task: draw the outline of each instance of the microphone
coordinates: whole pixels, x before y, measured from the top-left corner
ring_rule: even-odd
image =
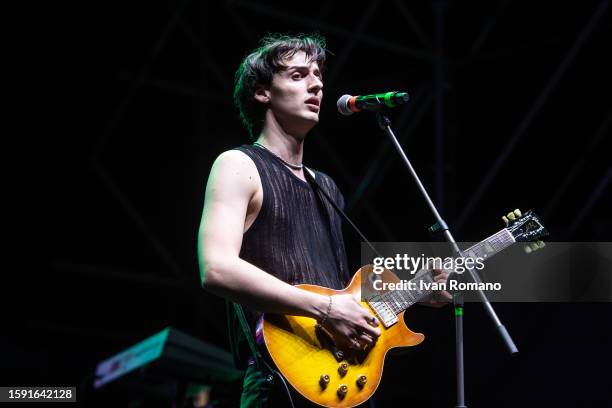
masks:
[[[344,95],[337,100],[337,107],[340,113],[347,116],[351,115],[354,113],[364,110],[379,112],[408,102],[410,96],[405,92],[392,91],[390,92],[361,96]]]

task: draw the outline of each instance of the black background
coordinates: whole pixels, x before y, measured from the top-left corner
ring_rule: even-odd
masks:
[[[430,1],[284,2],[227,1],[207,2],[192,1],[28,3],[6,13],[11,29],[6,38],[17,53],[6,62],[18,72],[5,77],[6,84],[19,90],[11,105],[20,112],[18,126],[4,134],[7,147],[2,220],[6,244],[2,262],[4,318],[1,343],[3,385],[88,385],[96,363],[169,325],[228,349],[223,301],[200,290],[196,251],[196,238],[209,168],[218,153],[249,141],[231,101],[233,75],[241,59],[266,32],[319,32],[327,37],[330,52],[320,124],[307,138],[304,163],[332,175],[344,193],[348,212],[372,241],[423,241],[432,239],[425,230],[434,220],[371,114],[340,117],[334,107],[338,96],[404,89],[412,95],[411,103],[391,113],[396,133],[458,240],[475,242],[502,228],[500,216],[515,208],[537,210],[551,232],[550,241],[610,241],[611,39],[609,2]],[[523,353],[511,360],[480,305],[466,305],[466,396],[469,407],[578,406],[609,402],[610,303],[593,304],[497,304],[497,311]],[[426,342],[404,355],[388,359],[381,387],[376,395],[377,406],[454,407],[454,332],[452,310],[418,307],[408,313],[408,326],[427,335]],[[126,394],[116,391],[95,398],[100,406],[128,406]],[[359,257],[357,239],[347,230],[347,242],[354,267]]]

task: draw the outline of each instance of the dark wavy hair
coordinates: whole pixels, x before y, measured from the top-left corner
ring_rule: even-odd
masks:
[[[233,97],[235,105],[239,112],[241,122],[248,130],[251,139],[256,139],[262,130],[266,106],[254,99],[255,89],[259,86],[269,86],[274,74],[286,68],[283,64],[284,59],[291,58],[297,51],[303,51],[309,60],[317,63],[321,71],[323,71],[326,57],[326,42],[324,37],[318,34],[301,34],[293,36],[282,34],[269,34],[260,40],[258,48],[246,56],[240,65],[235,75],[235,84]]]

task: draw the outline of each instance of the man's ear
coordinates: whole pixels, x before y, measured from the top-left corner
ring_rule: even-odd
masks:
[[[254,97],[257,101],[267,105],[270,101],[269,92],[265,87],[260,85],[256,87]]]

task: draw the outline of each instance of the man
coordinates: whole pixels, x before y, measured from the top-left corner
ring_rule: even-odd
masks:
[[[263,39],[259,48],[245,58],[237,72],[234,98],[242,120],[256,143],[222,153],[214,162],[208,182],[199,237],[199,254],[203,285],[210,291],[247,307],[250,334],[255,337],[262,312],[307,316],[318,320],[333,336],[337,344],[344,347],[363,348],[373,345],[380,333],[377,320],[350,295],[323,296],[302,290],[292,285],[307,283],[340,289],[348,283],[349,274],[341,231],[341,219],[330,204],[322,199],[307,180],[306,170],[302,164],[304,141],[307,134],[318,122],[323,93],[323,71],[325,60],[325,42],[320,36],[303,36],[291,37],[275,35]],[[250,356],[243,392],[242,406],[265,406],[265,402],[284,407],[287,399],[270,400],[263,373],[255,368],[254,356]],[[343,198],[332,179],[321,172],[313,171],[314,178],[342,208]]]

